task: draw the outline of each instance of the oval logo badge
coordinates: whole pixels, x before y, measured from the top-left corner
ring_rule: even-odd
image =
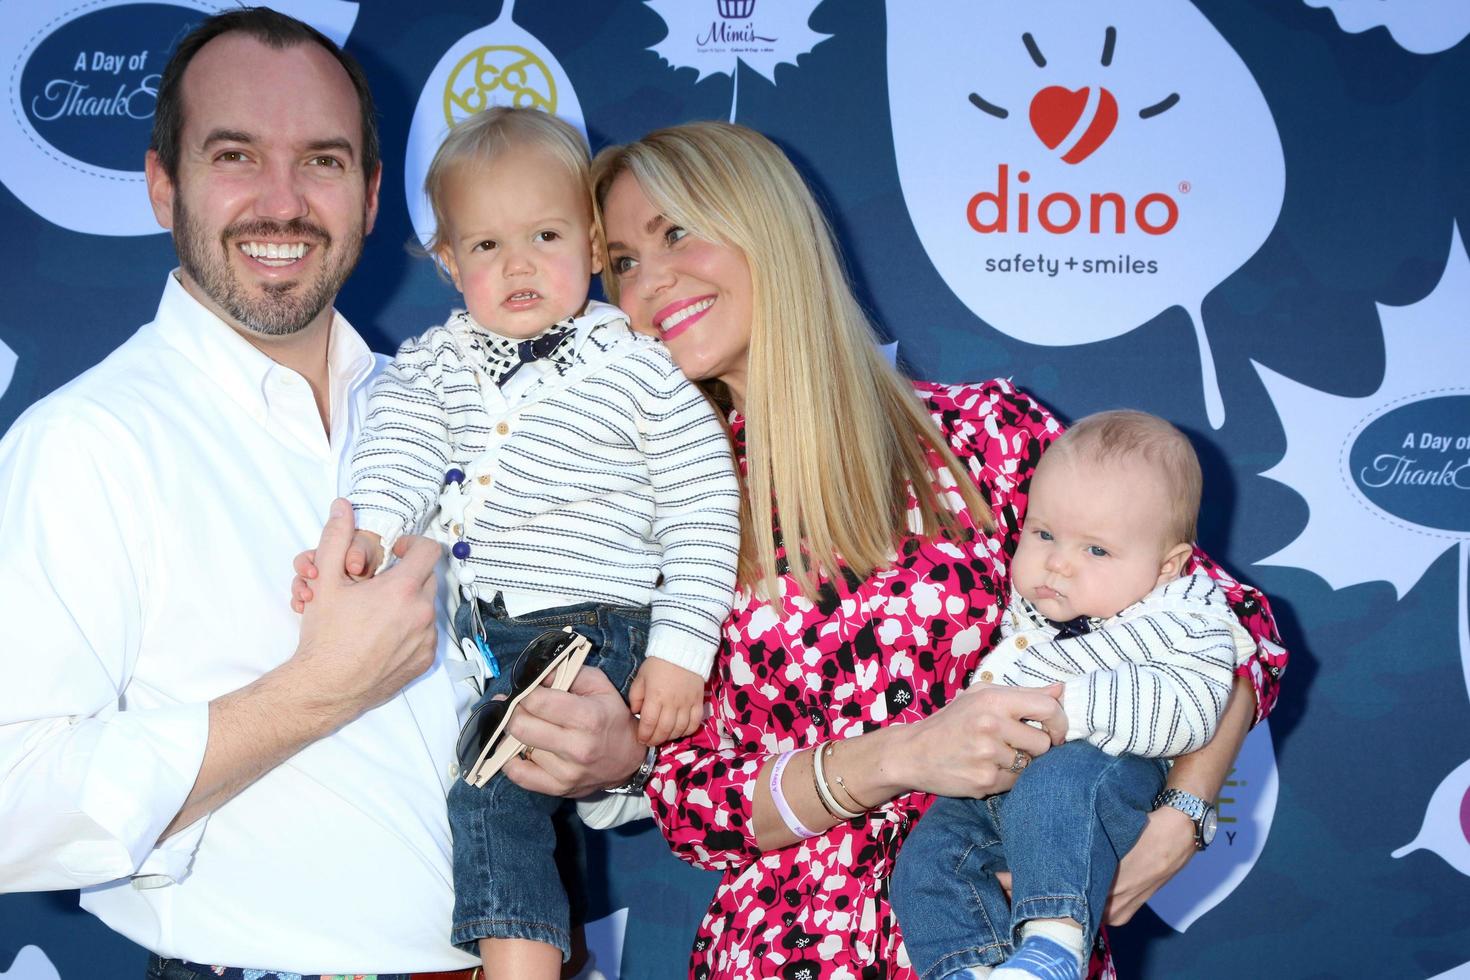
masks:
[[[1367,422],[1349,447],[1348,472],[1359,492],[1374,506],[1415,526],[1458,533],[1470,533],[1470,393],[1422,397],[1392,408]]]
[[[40,42],[26,62],[20,77],[20,100],[25,116],[39,137],[62,157],[115,170],[137,170],[149,137],[162,70],[178,39],[202,19],[202,13],[171,5],[154,3],[104,9],[67,22]]]
[[[5,72],[7,105],[0,112],[0,183],[42,219],[69,230],[96,235],[130,236],[162,233],[147,199],[143,167],[162,71],[179,40],[207,15],[237,5],[225,0],[84,0],[51,3],[0,3],[0,64]],[[347,0],[273,0],[274,8],[308,22],[338,44],[344,44],[356,19],[358,4]]]

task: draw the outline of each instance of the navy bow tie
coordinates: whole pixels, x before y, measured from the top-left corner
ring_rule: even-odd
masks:
[[[1048,619],[1045,621],[1052,627],[1058,631],[1054,638],[1059,640],[1079,636],[1089,633],[1092,627],[1088,617],[1080,616],[1071,620],[1060,622]]]
[[[547,332],[539,337],[520,341],[516,347],[517,361],[496,381],[497,385],[503,386],[524,364],[551,356],[559,349],[563,342],[571,336],[572,332],[570,328]]]

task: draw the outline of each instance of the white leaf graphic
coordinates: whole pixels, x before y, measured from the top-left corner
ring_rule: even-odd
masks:
[[[733,81],[730,121],[735,121],[738,96],[738,64],[742,62],[774,83],[776,65],[783,63],[797,65],[797,59],[829,36],[809,29],[808,22],[820,0],[646,0],[650,8],[660,15],[667,27],[667,35],[650,49],[676,69],[690,67],[697,71],[696,83],[713,74],[730,74]]]
[[[1329,9],[1344,32],[1355,34],[1377,27],[1385,27],[1396,42],[1407,51],[1418,54],[1438,53],[1453,47],[1470,34],[1470,5],[1461,0],[1304,0],[1308,6]]]
[[[1254,255],[1278,222],[1285,186],[1285,159],[1270,107],[1246,64],[1198,8],[1177,0],[924,0],[887,0],[887,74],[895,157],[905,204],[928,258],[955,296],[991,327],[1026,343],[1065,346],[1103,341],[1129,333],[1171,307],[1182,307],[1194,322],[1204,403],[1211,425],[1223,425],[1224,408],[1200,309],[1207,294]]]
[[[1401,858],[1419,849],[1425,849],[1435,853],[1463,875],[1470,876],[1470,760],[1456,768],[1443,780],[1432,795],[1419,832],[1414,840],[1392,852],[1391,857]]]
[[[1466,371],[1465,312],[1470,306],[1470,262],[1457,224],[1453,229],[1444,272],[1432,292],[1418,302],[1399,307],[1378,305],[1385,347],[1385,373],[1377,392],[1358,398],[1325,394],[1256,365],[1285,429],[1287,445],[1282,461],[1262,475],[1295,489],[1308,503],[1309,519],[1299,538],[1257,564],[1301,567],[1322,576],[1333,588],[1380,580],[1389,582],[1400,596],[1412,589],[1436,559],[1458,544],[1458,646],[1467,694],[1470,690],[1470,486],[1470,377]],[[1418,838],[1392,854],[1399,858],[1419,848],[1431,849],[1462,874],[1470,875],[1470,765],[1467,761],[1448,775],[1432,795]]]
[[[404,164],[405,194],[410,217],[421,244],[430,241],[436,223],[422,184],[434,154],[451,128],[475,113],[496,104],[539,108],[560,117],[586,136],[586,125],[577,95],[566,71],[542,42],[513,21],[515,0],[505,0],[496,20],[463,36],[449,47],[426,79],[412,118]]]
[[[585,934],[589,957],[582,970],[578,972],[571,980],[619,980],[628,912],[628,908],[622,908],[601,919],[585,923]]]
[[[1470,266],[1459,230],[1455,225],[1443,276],[1433,291],[1419,302],[1399,307],[1378,304],[1385,349],[1385,372],[1378,391],[1363,397],[1345,397],[1318,391],[1255,364],[1285,429],[1287,446],[1283,459],[1262,475],[1288,486],[1304,497],[1311,512],[1300,537],[1257,564],[1303,568],[1321,576],[1335,589],[1372,581],[1388,581],[1401,596],[1415,585],[1431,563],[1456,543],[1470,543],[1470,496],[1450,485],[1421,483],[1418,492],[1444,498],[1444,512],[1433,519],[1410,516],[1377,503],[1362,484],[1397,480],[1387,488],[1415,492],[1412,480],[1430,480],[1432,475],[1418,473],[1470,461],[1469,446],[1421,441],[1423,436],[1453,437],[1470,435],[1470,418],[1462,417],[1470,401],[1470,382],[1465,359],[1465,310],[1470,308]],[[1401,438],[1381,444],[1385,450],[1365,468],[1354,465],[1353,448],[1374,422],[1425,401],[1442,402],[1453,417],[1434,431],[1402,431],[1415,445],[1407,448]],[[1469,468],[1460,475],[1461,483],[1470,480]]]
[[[1259,724],[1249,733],[1219,797],[1218,834],[1208,850],[1196,855],[1179,873],[1149,899],[1148,905],[1171,927],[1182,932],[1230,895],[1249,873],[1262,852],[1273,821],[1278,792],[1278,776],[1273,743],[1267,723]]]
[[[27,945],[20,949],[8,970],[0,971],[0,976],[8,980],[61,980],[58,971],[41,948],[34,945]]]
[[[17,355],[4,342],[0,340],[0,396],[4,395],[8,388],[13,377],[17,361]]]

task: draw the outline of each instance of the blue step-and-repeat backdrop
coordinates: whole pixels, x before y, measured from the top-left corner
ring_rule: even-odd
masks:
[[[1250,736],[1221,798],[1221,836],[1114,938],[1125,977],[1354,976],[1470,978],[1470,261],[1470,4],[1463,0],[545,0],[438,0],[412,5],[371,0],[280,0],[278,6],[317,25],[364,61],[381,106],[386,173],[380,222],[338,306],[382,351],[442,318],[457,297],[406,245],[429,230],[419,181],[443,132],[489,103],[537,104],[581,125],[594,148],[688,119],[729,118],[765,131],[796,159],[835,222],[860,296],[913,375],[945,381],[1011,375],[1068,419],[1109,406],[1132,405],[1170,417],[1196,440],[1208,476],[1202,544],[1270,594],[1293,657],[1277,712]],[[0,0],[0,218],[0,430],[32,402],[96,362],[151,316],[174,253],[147,205],[141,167],[159,74],[176,38],[221,0]],[[593,836],[590,942],[604,977],[676,977],[715,880],[674,860],[649,824]],[[0,975],[11,980],[139,976],[145,956],[76,909],[76,893],[0,896]],[[0,656],[24,660],[47,654],[0,644]]]

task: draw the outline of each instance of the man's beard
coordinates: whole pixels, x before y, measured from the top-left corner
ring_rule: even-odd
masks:
[[[302,218],[280,223],[264,219],[238,222],[224,229],[215,241],[196,223],[180,196],[174,197],[174,241],[182,269],[227,315],[254,334],[269,337],[289,336],[306,328],[333,300],[360,258],[363,246],[365,219],[354,226],[339,246],[323,228]],[[312,251],[321,251],[319,270],[313,279],[262,285],[261,295],[253,294],[241,281],[227,254],[235,242],[256,239],[305,241]]]

